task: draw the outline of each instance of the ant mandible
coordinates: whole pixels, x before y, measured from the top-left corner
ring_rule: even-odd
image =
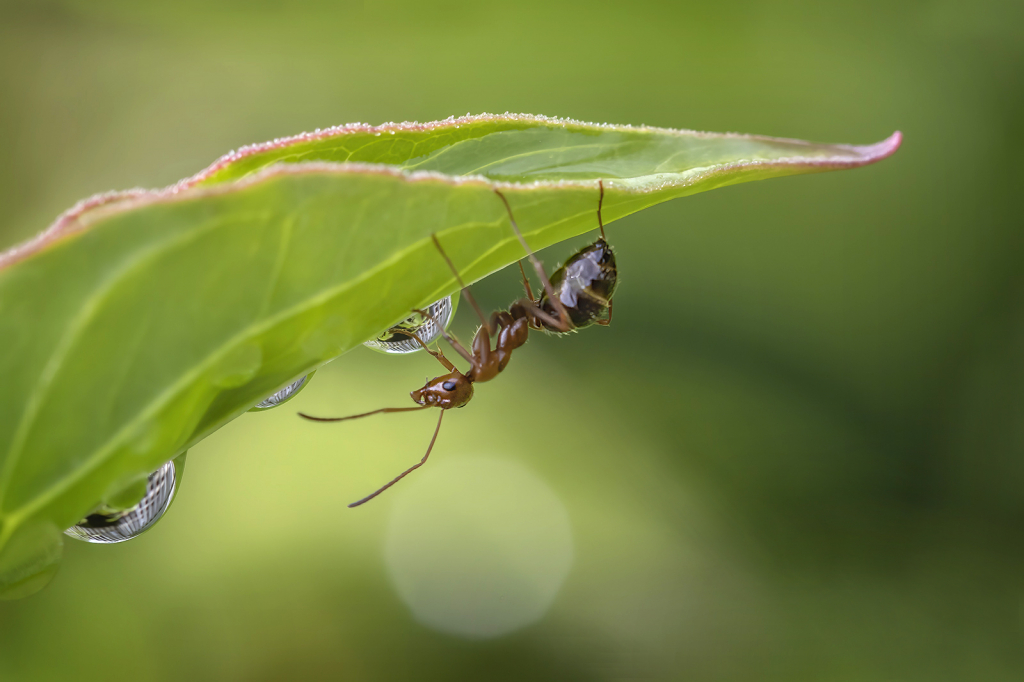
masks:
[[[530,330],[547,331],[562,334],[594,324],[609,325],[612,315],[612,299],[617,283],[616,258],[605,237],[602,215],[604,192],[603,182],[599,180],[598,223],[602,237],[579,251],[549,277],[520,232],[507,199],[498,189],[493,189],[504,204],[513,230],[524,249],[543,286],[540,297],[535,299],[521,262],[520,266],[526,297],[517,301],[506,311],[496,311],[486,318],[434,233],[431,238],[462,288],[462,294],[481,320],[481,325],[474,337],[470,351],[440,325],[443,337],[471,366],[465,374],[454,366],[440,350],[431,350],[416,334],[404,329],[389,330],[410,335],[447,369],[448,373],[430,380],[421,388],[410,392],[417,407],[384,408],[365,413],[343,417],[317,417],[299,412],[299,416],[312,421],[331,422],[350,420],[383,413],[416,411],[436,407],[441,409],[434,433],[422,459],[381,488],[348,506],[354,508],[371,500],[426,463],[436,440],[445,411],[466,406],[474,394],[474,384],[494,379],[507,365],[514,350],[526,343]],[[425,318],[431,316],[423,310],[414,310]],[[497,338],[495,348],[490,347],[494,334]]]

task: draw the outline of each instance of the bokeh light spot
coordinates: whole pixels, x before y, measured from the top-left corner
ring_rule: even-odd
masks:
[[[497,637],[540,620],[553,602],[573,562],[572,530],[566,509],[554,492],[535,474],[514,461],[483,457],[451,460],[436,463],[398,492],[385,545],[386,562],[396,590],[419,622],[438,631],[471,638]]]

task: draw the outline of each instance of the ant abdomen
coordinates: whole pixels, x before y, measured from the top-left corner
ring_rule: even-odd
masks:
[[[582,249],[551,275],[550,280],[553,289],[566,310],[574,328],[583,328],[605,320],[617,285],[617,271],[614,253],[611,246],[601,237],[594,243]],[[536,304],[551,316],[557,316],[557,310],[545,292]],[[558,332],[564,331],[544,324],[548,330]]]

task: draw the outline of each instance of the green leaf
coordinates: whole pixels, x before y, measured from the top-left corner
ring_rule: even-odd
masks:
[[[418,308],[457,290],[457,284],[429,238],[436,233],[467,282],[478,280],[524,256],[495,188],[505,193],[532,248],[536,249],[596,229],[597,179],[604,180],[606,223],[668,199],[744,181],[861,166],[890,156],[900,145],[899,133],[873,146],[824,145],[761,137],[587,124],[527,116],[479,116],[422,125],[347,126],[252,147],[228,155],[203,172],[168,189],[104,195],[82,202],[36,239],[0,256],[0,473],[0,588],[17,597],[39,587],[59,559],[59,529],[69,526],[284,385],[372,337]]]

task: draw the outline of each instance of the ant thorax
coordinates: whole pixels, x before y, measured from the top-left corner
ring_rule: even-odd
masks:
[[[605,316],[617,284],[617,271],[614,252],[603,238],[582,249],[551,275],[550,280],[554,292],[565,308],[575,329],[589,326]],[[544,292],[537,303],[540,308],[552,315],[559,314]]]

